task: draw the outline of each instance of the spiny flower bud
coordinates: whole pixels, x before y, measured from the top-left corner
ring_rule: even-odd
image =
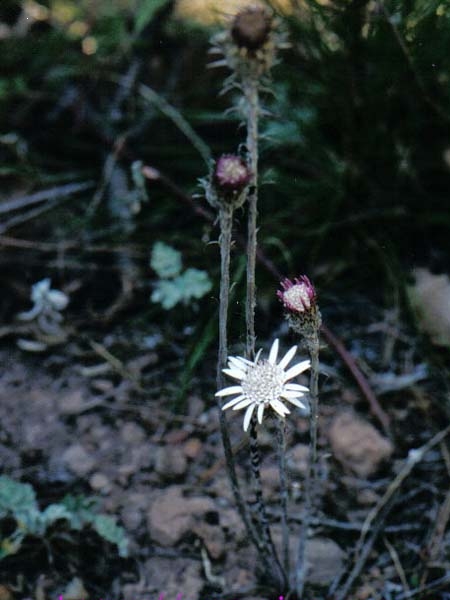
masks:
[[[209,177],[199,180],[204,189],[206,198],[210,205],[217,210],[226,209],[227,211],[241,207],[246,200],[248,186],[252,178],[252,174],[246,161],[238,155],[232,154],[226,154],[221,156],[218,160],[212,163]]]
[[[258,7],[250,6],[239,12],[234,19],[231,30],[232,38],[238,47],[245,48],[249,51],[255,51],[262,47],[268,39],[271,30],[272,20],[270,16],[263,7]]]
[[[307,342],[316,339],[321,325],[321,317],[317,302],[317,295],[313,285],[307,276],[303,275],[291,281],[288,277],[280,283],[282,290],[277,291],[277,295],[283,304],[285,309],[285,315],[292,329],[306,338]]]
[[[259,5],[250,5],[240,10],[236,15],[226,30],[216,35],[213,40],[212,53],[223,55],[223,59],[215,61],[211,66],[228,66],[233,72],[232,77],[227,80],[224,91],[228,91],[237,85],[253,80],[259,84],[268,75],[276,60],[277,49],[287,48],[285,32],[279,19],[275,18],[269,10]]]
[[[220,191],[233,194],[239,193],[251,181],[251,174],[247,164],[241,157],[231,154],[225,154],[218,159],[215,166],[214,177],[216,184]]]

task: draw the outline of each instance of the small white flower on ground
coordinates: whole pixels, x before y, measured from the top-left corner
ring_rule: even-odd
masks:
[[[69,297],[64,293],[56,289],[51,289],[51,281],[48,277],[32,285],[31,298],[34,305],[29,311],[20,313],[16,316],[23,321],[31,321],[42,315],[58,322],[62,321],[62,317],[59,313],[65,309],[69,302]]]
[[[224,388],[214,395],[221,397],[234,395],[237,396],[223,406],[222,411],[231,408],[235,410],[246,409],[243,426],[245,432],[247,431],[255,409],[258,421],[261,425],[265,409],[270,406],[282,419],[291,412],[283,402],[288,402],[300,408],[306,407],[299,399],[309,392],[308,388],[299,384],[288,382],[302,373],[310,367],[310,360],[305,360],[286,369],[296,353],[297,346],[293,346],[277,364],[279,342],[277,338],[273,343],[267,359],[260,360],[260,350],[253,362],[241,357],[228,357],[228,368],[223,370],[225,374],[239,381],[239,384]]]

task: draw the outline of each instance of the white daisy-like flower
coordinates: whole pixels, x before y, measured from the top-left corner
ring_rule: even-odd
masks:
[[[235,385],[221,389],[214,395],[221,397],[232,395],[237,396],[225,404],[221,410],[231,408],[235,410],[246,409],[243,426],[245,432],[248,428],[254,411],[256,408],[258,423],[262,423],[265,409],[270,406],[282,419],[291,412],[282,401],[286,401],[300,408],[305,408],[304,404],[298,400],[310,389],[296,383],[287,382],[302,373],[310,367],[310,360],[305,360],[286,369],[296,353],[297,346],[293,346],[277,364],[279,342],[277,338],[273,343],[269,353],[268,359],[260,360],[261,349],[253,362],[241,357],[228,357],[228,369],[223,369],[224,373],[240,382],[239,385]]]

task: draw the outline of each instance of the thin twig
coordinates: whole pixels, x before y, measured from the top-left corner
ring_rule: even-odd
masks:
[[[409,592],[400,593],[400,594],[396,596],[396,600],[408,600],[416,596],[421,595],[429,591],[438,589],[449,583],[450,583],[450,574],[447,574],[442,577],[431,582],[423,587],[421,586]]]
[[[121,107],[127,99],[134,87],[143,63],[142,59],[134,58],[129,65],[125,73],[122,75],[118,84],[116,92],[109,110],[109,120],[116,121],[122,118]]]
[[[361,544],[364,540],[364,538],[381,509],[392,497],[398,490],[404,481],[410,474],[414,467],[421,462],[428,451],[444,439],[450,431],[450,425],[433,436],[426,444],[419,448],[410,450],[401,470],[395,478],[389,485],[386,491],[375,507],[369,513],[365,520],[361,535]]]
[[[57,206],[58,200],[55,199],[35,207],[25,212],[15,215],[9,219],[0,226],[0,234],[4,233],[11,229],[29,221],[51,210]]]
[[[122,377],[131,381],[135,387],[139,392],[145,392],[138,378],[126,368],[124,364],[116,357],[107,350],[103,345],[96,342],[90,339],[89,344],[96,353],[102,358],[108,362],[115,371],[119,373]]]
[[[385,536],[383,540],[388,550],[392,560],[395,568],[402,584],[404,588],[408,593],[410,590],[406,576],[397,551],[393,545],[389,541]]]
[[[4,202],[0,203],[0,214],[3,214],[11,212],[42,202],[51,200],[62,199],[74,194],[93,188],[96,182],[90,181],[67,184],[40,191],[29,195],[17,198]]]
[[[443,540],[450,517],[450,489],[446,495],[444,500],[439,509],[438,512],[434,527],[431,533],[430,539],[427,545],[427,556],[426,567],[420,579],[420,585],[424,586],[428,578],[430,565],[438,559],[439,555],[442,551],[442,546]]]
[[[211,151],[207,145],[186,120],[179,111],[174,108],[166,99],[149,87],[141,83],[138,87],[138,91],[142,98],[154,106],[174,123],[178,128],[186,137],[203,158],[208,167],[211,160]]]
[[[345,600],[348,596],[351,588],[354,582],[362,571],[383,523],[393,503],[394,496],[413,469],[424,457],[430,449],[441,442],[450,433],[450,425],[433,436],[426,444],[419,448],[410,450],[408,456],[399,472],[395,478],[389,485],[386,491],[378,503],[369,513],[363,525],[360,537],[356,546],[355,553],[356,558],[353,568],[339,591],[335,596],[335,600]],[[335,587],[339,583],[340,577],[330,591],[330,595],[334,595]]]
[[[40,242],[7,236],[0,235],[0,246],[30,250],[34,252],[53,252],[57,253],[66,252],[73,250],[79,250],[85,253],[123,254],[124,250],[130,252],[130,255],[136,258],[146,258],[149,251],[141,250],[135,245],[118,245],[114,246],[106,245],[100,245],[96,246],[88,244],[85,246],[81,240],[75,240],[52,242]]]
[[[97,210],[112,179],[119,157],[126,142],[128,134],[126,133],[119,136],[114,143],[112,151],[107,156],[104,162],[103,167],[101,180],[94,194],[87,211],[87,216],[91,218]]]
[[[352,532],[361,532],[364,523],[356,522],[347,522],[339,521],[335,519],[331,519],[323,515],[311,517],[310,523],[312,526]],[[396,525],[390,525],[385,528],[385,533],[398,533],[414,531],[418,531],[422,529],[422,525],[419,523],[404,523]],[[304,519],[304,514],[297,514],[295,515],[289,515],[289,521],[299,523],[303,523]],[[269,508],[267,513],[271,516],[281,518],[281,512],[271,508]]]
[[[378,420],[386,434],[390,436],[390,420],[388,415],[382,408],[377,399],[367,380],[359,369],[354,359],[346,349],[343,344],[328,327],[322,325],[321,331],[328,342],[334,347],[353,376],[359,387],[369,404],[371,412]]]

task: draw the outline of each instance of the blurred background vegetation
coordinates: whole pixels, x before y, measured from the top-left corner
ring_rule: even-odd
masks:
[[[27,306],[30,284],[49,276],[56,287],[71,291],[73,320],[81,329],[99,315],[96,326],[126,317],[130,327],[146,328],[164,313],[174,334],[186,324],[201,332],[202,345],[194,344],[198,357],[214,339],[218,265],[217,229],[194,210],[207,207],[204,199],[187,200],[199,190],[197,180],[208,172],[205,158],[236,150],[246,137],[236,112],[223,112],[237,99],[219,95],[226,70],[207,69],[209,38],[240,2],[225,3],[187,0],[1,0],[0,9],[0,174],[2,181],[0,209],[0,274],[5,292],[0,299],[1,316],[8,321],[18,308]],[[266,95],[261,162],[260,241],[263,250],[285,276],[308,273],[320,287],[326,318],[338,327],[359,317],[354,303],[363,298],[359,311],[367,323],[369,301],[379,310],[403,303],[403,285],[417,265],[440,273],[449,267],[450,213],[448,206],[450,174],[450,5],[444,0],[281,0],[273,6],[289,32],[290,46],[273,72],[272,94]],[[149,265],[150,250],[156,241],[166,242],[182,253],[185,266],[206,270],[214,283],[213,291],[202,301],[208,310],[198,313],[195,306],[166,312],[149,300],[155,276]],[[267,335],[282,321],[273,276],[259,268],[260,337]],[[235,332],[241,332],[243,283],[236,288]],[[41,191],[44,197],[28,204],[29,195]],[[235,278],[242,270],[236,250]],[[75,184],[74,194],[60,187]]]
[[[38,424],[68,390],[79,390],[85,381],[99,379],[92,402],[60,413],[70,426],[50,451],[61,455],[61,445],[80,441],[77,414],[98,406],[114,442],[129,459],[131,444],[115,441],[126,417],[145,429],[157,448],[166,432],[183,425],[172,409],[186,414],[190,392],[212,407],[216,353],[219,263],[218,230],[197,180],[208,175],[209,157],[236,151],[246,136],[238,111],[227,111],[239,98],[220,93],[227,70],[208,68],[211,36],[245,0],[0,0],[0,348],[6,357],[1,376],[12,371],[11,384],[5,383],[4,415],[14,402]],[[342,341],[391,418],[398,458],[432,437],[429,431],[444,427],[450,415],[449,345],[450,341],[450,5],[449,0],[269,0],[291,41],[273,72],[272,92],[263,97],[259,244],[269,263],[258,264],[257,344],[288,333],[276,295],[278,276],[308,275],[317,286],[324,322]],[[122,529],[75,495],[61,500],[53,475],[41,475],[42,455],[34,451],[22,457],[23,472],[50,507],[38,506],[30,485],[3,478],[3,513],[28,527],[8,530],[0,558],[17,551],[25,534],[48,537],[61,517],[73,533],[83,528],[113,544],[126,556]],[[416,550],[440,522],[429,506],[438,507],[448,489],[447,470],[428,460],[410,489],[399,504],[399,518],[424,524],[424,537],[406,538],[401,558],[414,586],[428,578],[419,579]],[[353,379],[343,377],[343,352],[328,351],[324,343],[321,403],[328,408],[348,404],[368,416],[367,393],[352,394]],[[245,210],[236,213],[230,340],[239,354],[244,340],[245,250],[238,240],[246,237]],[[91,566],[105,587],[120,569],[95,564],[99,556],[111,560],[109,550],[86,554],[86,531],[79,537],[80,559],[60,554],[64,570],[78,563],[88,582]],[[433,339],[418,334],[406,289],[419,271],[418,304],[428,310],[427,328]],[[358,496],[337,474],[330,514],[341,519]],[[43,572],[33,553],[3,567],[7,575],[30,568]],[[205,421],[189,417],[187,431],[217,440],[216,420],[206,434]],[[49,373],[36,399],[22,382],[33,384],[35,372]],[[38,359],[19,357],[16,342],[22,350],[41,349]],[[46,322],[45,337],[36,327],[33,315]],[[21,447],[24,428],[20,414],[16,439]],[[85,492],[87,487],[74,488],[69,478],[69,493]],[[208,464],[209,456],[194,465],[201,470]],[[96,589],[95,597],[106,597],[106,587]],[[123,493],[129,494],[129,479],[123,477]],[[51,393],[48,379],[62,384]],[[298,442],[306,429],[295,431]],[[2,445],[11,443],[3,431]]]

